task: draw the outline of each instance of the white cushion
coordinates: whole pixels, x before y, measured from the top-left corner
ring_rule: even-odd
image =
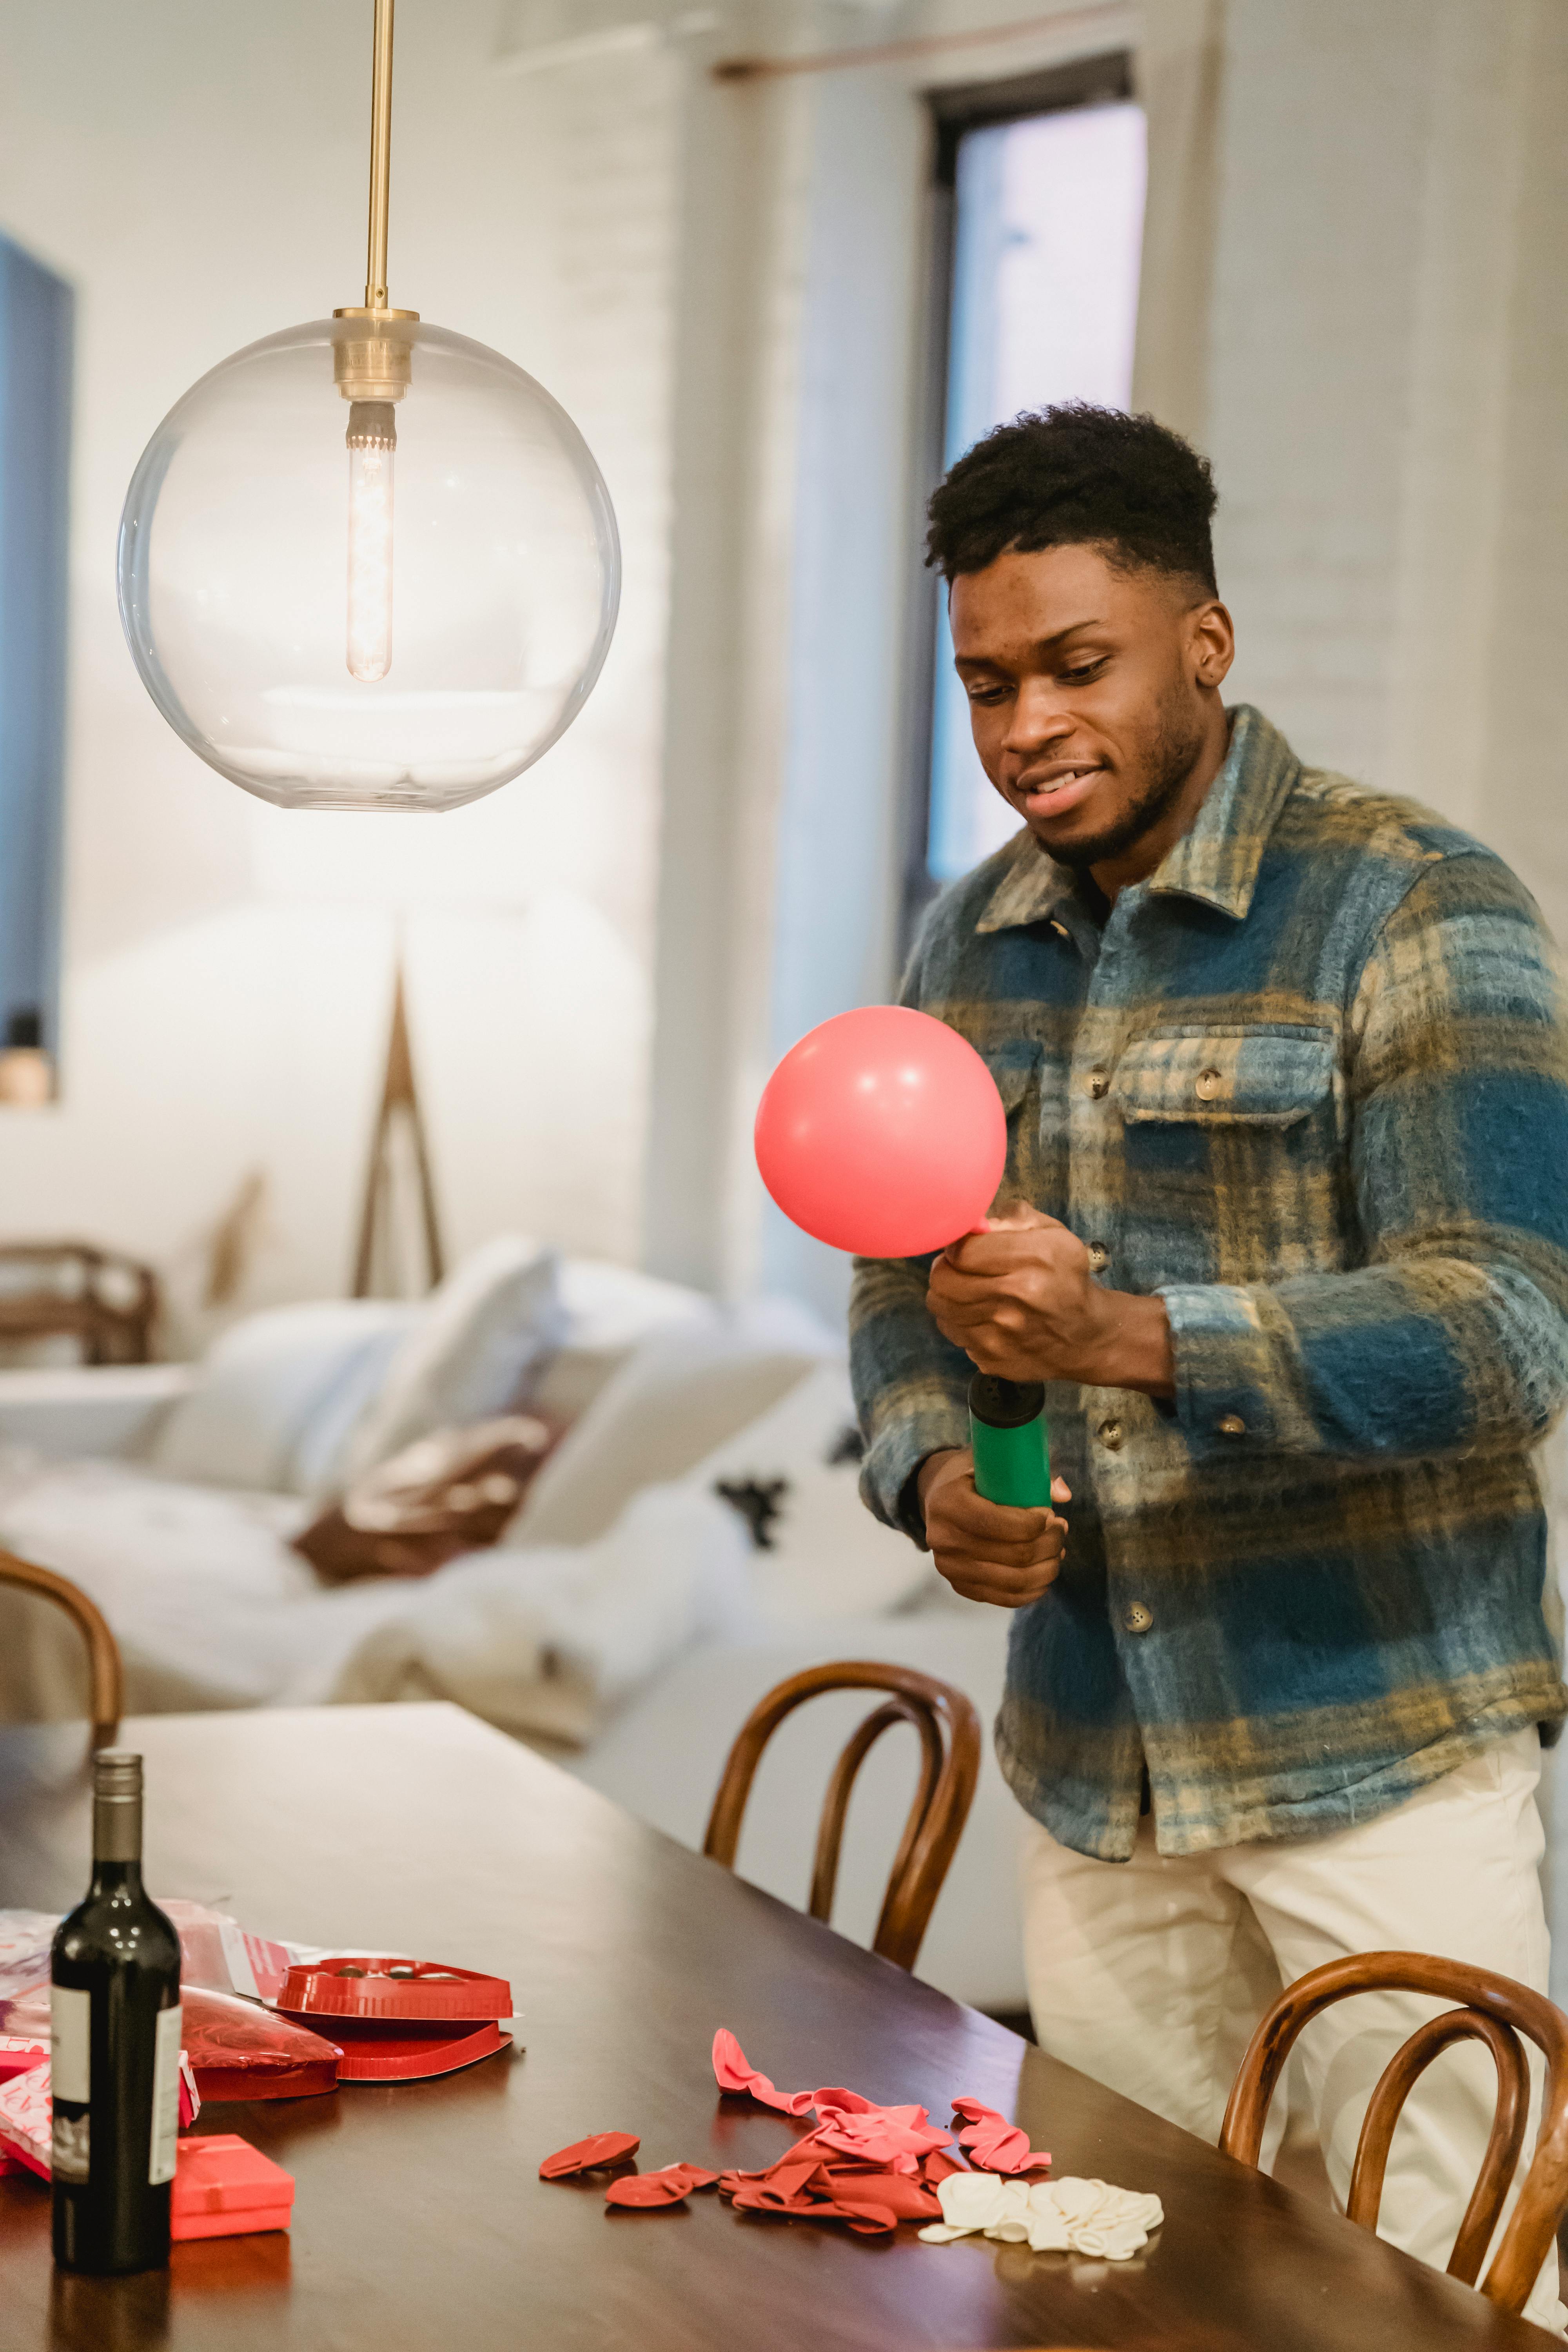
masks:
[[[425,1311],[421,1306],[389,1301],[347,1300],[314,1302],[268,1310],[247,1318],[226,1332],[208,1353],[189,1392],[176,1404],[154,1436],[147,1454],[149,1467],[165,1478],[258,1490],[309,1492],[335,1468],[331,1451],[381,1382],[394,1356]]]
[[[399,1348],[378,1394],[354,1430],[342,1464],[346,1480],[356,1479],[405,1446],[437,1429],[464,1426],[500,1415],[518,1402],[530,1379],[561,1338],[556,1253],[519,1236],[500,1236],[472,1253],[426,1301],[419,1321]]]
[[[26,1445],[49,1456],[145,1454],[159,1427],[198,1381],[198,1369],[189,1363],[52,1367],[45,1369],[0,1368],[0,1444]]]
[[[612,1526],[631,1495],[643,1486],[680,1479],[729,1437],[752,1422],[838,1346],[834,1337],[808,1310],[786,1300],[762,1300],[657,1333],[639,1347],[609,1382],[538,1474],[518,1517],[501,1538],[507,1547],[593,1542]]]
[[[569,1423],[580,1417],[636,1347],[655,1331],[676,1324],[713,1319],[720,1310],[702,1293],[612,1262],[567,1256],[560,1263],[559,1291],[563,1322],[561,1344],[529,1396],[531,1408]]]
[[[782,1489],[753,1558],[753,1593],[760,1613],[770,1626],[784,1630],[842,1618],[876,1616],[907,1605],[938,1580],[930,1559],[908,1537],[879,1522],[860,1500],[858,1434],[847,1364],[826,1363],[795,1383],[773,1409],[717,1448],[691,1475],[689,1483],[712,1493],[721,1482],[765,1487],[782,1480]]]

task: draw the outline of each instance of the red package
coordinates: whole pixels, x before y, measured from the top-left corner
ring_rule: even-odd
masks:
[[[175,2241],[289,2229],[294,2197],[293,2177],[239,2137],[221,2134],[180,2142],[171,2206],[171,2237]]]
[[[182,1985],[183,2040],[202,2100],[214,2102],[315,2095],[337,2089],[341,2052],[335,2043],[287,2018],[238,1997],[187,1984]]]

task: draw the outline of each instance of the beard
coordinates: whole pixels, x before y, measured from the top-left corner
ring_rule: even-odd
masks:
[[[1168,713],[1163,713],[1149,747],[1142,786],[1116,819],[1095,836],[1061,847],[1041,844],[1054,862],[1076,873],[1123,856],[1160,822],[1179,796],[1204,745],[1203,723],[1195,718],[1185,725]]]

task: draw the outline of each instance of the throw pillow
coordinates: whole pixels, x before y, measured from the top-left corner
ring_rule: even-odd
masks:
[[[763,1300],[654,1334],[637,1349],[576,1423],[534,1483],[523,1508],[503,1539],[509,1547],[592,1543],[606,1532],[638,1489],[680,1478],[727,1438],[749,1425],[837,1347],[833,1335],[807,1311],[791,1302]]]
[[[325,1584],[340,1584],[365,1576],[419,1577],[429,1573],[461,1553],[491,1546],[518,1507],[525,1489],[560,1433],[538,1416],[510,1416],[423,1438],[373,1471],[293,1539],[294,1548],[309,1560]]]
[[[563,1327],[559,1347],[530,1395],[532,1407],[566,1423],[577,1420],[639,1344],[662,1328],[715,1318],[721,1310],[700,1292],[612,1262],[565,1256],[559,1268],[559,1291]]]
[[[439,1286],[392,1362],[382,1389],[353,1433],[346,1452],[345,1471],[350,1484],[421,1437],[441,1429],[465,1427],[506,1412],[524,1401],[528,1382],[555,1345],[560,1332],[556,1253],[527,1240],[503,1235],[476,1250]]]
[[[340,1399],[351,1413],[360,1411],[426,1310],[421,1304],[363,1300],[308,1302],[256,1313],[233,1325],[211,1348],[191,1389],[162,1423],[148,1451],[148,1468],[169,1480],[261,1490],[310,1491],[300,1481],[300,1453],[312,1454],[310,1472],[330,1475],[331,1464],[320,1458],[317,1432],[335,1428],[341,1440]]]

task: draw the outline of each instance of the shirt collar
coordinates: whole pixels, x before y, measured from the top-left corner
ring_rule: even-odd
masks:
[[[1150,891],[1194,897],[1239,920],[1248,912],[1264,849],[1285,800],[1302,771],[1281,733],[1254,707],[1241,704],[1233,711],[1229,751],[1189,830],[1173,845],[1145,884]],[[1019,835],[1013,857],[975,927],[981,934],[1023,926],[1048,918],[1074,889],[1072,872],[1050,860],[1027,831]]]

